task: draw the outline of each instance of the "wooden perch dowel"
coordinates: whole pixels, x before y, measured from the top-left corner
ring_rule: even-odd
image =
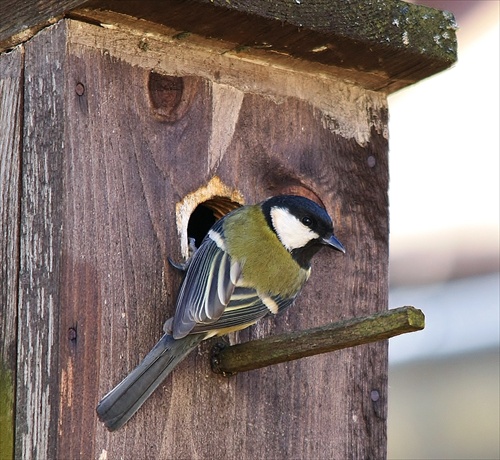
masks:
[[[422,311],[411,306],[406,306],[363,317],[350,319],[302,331],[283,334],[231,346],[220,343],[216,344],[212,352],[212,368],[214,372],[229,375],[318,354],[342,349],[386,339],[402,334],[422,330],[425,326],[425,317]]]

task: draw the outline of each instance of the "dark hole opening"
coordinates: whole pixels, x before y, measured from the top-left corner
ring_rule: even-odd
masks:
[[[231,211],[241,206],[240,204],[225,197],[214,197],[198,205],[193,212],[190,217],[187,230],[188,238],[194,238],[195,240],[196,247],[199,247],[203,239],[216,221]]]
[[[199,204],[193,212],[189,220],[187,230],[188,234],[188,238],[194,238],[196,247],[199,247],[203,239],[208,232],[211,227],[217,220],[214,215],[214,212],[203,204]]]

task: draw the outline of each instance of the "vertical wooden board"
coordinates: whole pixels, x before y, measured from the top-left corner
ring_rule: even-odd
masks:
[[[175,224],[175,203],[189,187],[182,174],[202,151],[200,139],[194,134],[204,123],[197,114],[205,102],[201,96],[197,98],[183,121],[175,125],[156,123],[148,105],[147,70],[133,68],[108,54],[93,50],[76,50],[71,48],[67,64],[68,106],[68,142],[64,168],[65,194],[61,302],[66,306],[61,312],[61,331],[69,331],[73,341],[61,342],[60,359],[62,390],[58,436],[60,456],[89,458],[100,455],[107,444],[111,444],[110,457],[137,458],[156,458],[157,444],[143,441],[153,415],[145,413],[138,415],[136,429],[109,435],[97,420],[95,410],[99,398],[136,365],[160,335],[164,320],[170,315],[180,277],[166,262],[168,255],[180,259]],[[161,125],[161,137],[147,125]],[[75,428],[89,436],[74,436]],[[161,429],[161,423],[157,421],[155,432]]]
[[[344,257],[323,250],[313,262],[313,274],[297,304],[275,322],[261,323],[243,335],[254,338],[267,334],[307,328],[346,318],[368,314],[387,308],[388,214],[387,188],[388,184],[387,141],[381,133],[373,132],[369,142],[363,145],[332,133],[322,122],[323,114],[305,102],[290,98],[279,103],[257,95],[247,95],[243,101],[232,144],[228,148],[229,155],[220,163],[219,175],[230,183],[237,180],[232,163],[234,153],[239,159],[239,167],[258,180],[257,192],[264,195],[300,186],[314,191],[323,201],[334,218],[338,235],[348,251]],[[253,421],[245,439],[265,439],[260,443],[249,444],[246,449],[256,457],[265,456],[269,445],[279,446],[276,450],[291,458],[385,458],[385,424],[387,355],[386,344],[380,343],[325,356],[320,356],[237,376],[246,399],[244,419]],[[377,401],[371,400],[372,390],[379,394]],[[378,116],[387,118],[382,111]]]
[[[263,323],[239,335],[254,338],[270,333],[301,329],[386,308],[387,302],[387,142],[380,134],[374,133],[368,145],[362,146],[333,134],[322,126],[320,113],[304,103],[291,99],[278,104],[258,96],[247,96],[243,102],[234,141],[227,151],[239,153],[239,167],[246,171],[249,177],[259,177],[259,191],[278,192],[291,186],[304,186],[314,191],[322,198],[337,224],[337,234],[348,250],[346,258],[326,252],[321,253],[313,263],[313,274],[297,304],[275,322]],[[245,439],[264,439],[262,443],[254,443],[246,447],[256,457],[266,455],[267,446],[273,445],[289,458],[349,458],[357,451],[356,458],[382,458],[385,451],[385,396],[386,344],[376,345],[273,367],[238,376],[246,399],[237,409],[245,408],[243,419],[252,421]],[[229,155],[221,164],[220,174],[229,181],[237,180],[231,168],[232,159]],[[372,389],[384,395],[374,405],[370,399]],[[367,161],[371,155],[378,160],[377,169],[369,168],[374,159]],[[244,152],[256,152],[251,158]]]
[[[61,171],[64,151],[65,112],[64,103],[65,84],[63,76],[66,32],[64,24],[59,24],[41,32],[26,45],[24,85],[25,86],[23,144],[21,215],[18,339],[18,359],[16,417],[16,459],[55,458],[59,392],[58,359],[57,345],[60,340],[58,322],[60,311],[60,262],[61,236],[63,225],[61,215],[64,193]]]
[[[154,121],[161,116],[149,110],[147,85],[149,72],[139,68],[133,68],[108,54],[89,50],[71,51],[67,61],[68,110],[67,125],[68,141],[63,174],[65,183],[64,236],[62,259],[61,303],[66,307],[60,311],[62,337],[67,330],[73,340],[62,340],[60,348],[61,390],[58,448],[61,455],[91,457],[94,449],[94,439],[73,435],[76,426],[85,433],[96,433],[97,444],[102,446],[101,438],[109,436],[96,420],[95,407],[99,398],[138,362],[158,337],[165,318],[172,313],[173,300],[180,276],[165,263],[168,254],[179,260],[179,248],[175,225],[175,204],[192,186],[181,173],[189,170],[189,162],[206,151],[205,144],[195,134],[203,123],[203,117],[198,116],[207,98],[197,97],[191,105],[190,111],[180,123],[174,124]],[[113,434],[113,455],[155,456],[156,445],[144,445],[142,430]],[[195,78],[190,83],[203,94],[207,87]],[[160,130],[160,137],[147,126],[150,122]],[[100,385],[96,386],[99,371],[101,380]],[[141,415],[148,423],[151,416]]]
[[[22,120],[22,77],[24,48],[19,46],[12,52],[0,55],[0,229],[0,361],[0,458],[4,459],[13,458],[15,390],[17,356],[17,312],[19,259],[20,177]]]

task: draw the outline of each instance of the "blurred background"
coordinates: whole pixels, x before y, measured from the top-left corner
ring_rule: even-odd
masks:
[[[500,297],[499,266],[500,213],[499,158],[499,54],[499,1],[436,1],[417,0],[413,2],[453,12],[458,24],[458,62],[453,68],[390,96],[390,147],[391,275],[390,308],[413,304],[426,314],[426,330],[390,339],[389,406],[389,459],[500,459],[499,314]]]

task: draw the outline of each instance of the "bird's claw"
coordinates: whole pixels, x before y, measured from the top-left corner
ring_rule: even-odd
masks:
[[[189,266],[191,261],[194,254],[197,250],[194,238],[189,238],[188,252],[189,254],[187,259],[185,263],[180,263],[174,262],[168,255],[167,259],[170,265],[174,268],[182,272],[186,272]]]

